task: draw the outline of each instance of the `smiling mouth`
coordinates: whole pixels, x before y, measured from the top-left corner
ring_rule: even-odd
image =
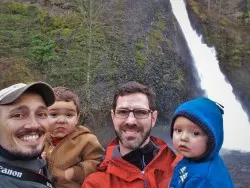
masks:
[[[134,129],[130,129],[128,130],[123,130],[124,134],[124,135],[126,138],[126,139],[130,140],[135,138],[135,136],[136,138],[139,131]]]
[[[128,130],[124,130],[124,133],[129,135],[133,135],[139,132],[138,130],[132,129],[126,129]]]
[[[16,134],[16,137],[20,139],[21,141],[26,142],[33,142],[39,140],[44,134],[45,136],[45,131],[43,130],[24,130],[26,131],[21,131]]]
[[[31,141],[35,141],[39,139],[40,137],[40,135],[38,134],[33,134],[31,135],[24,135],[19,137],[20,140],[21,138],[21,140],[26,142]]]

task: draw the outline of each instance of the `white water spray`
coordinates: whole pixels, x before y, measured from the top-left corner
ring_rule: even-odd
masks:
[[[195,30],[192,29],[188,16],[185,5],[184,0],[170,0],[173,10],[175,16],[179,23],[187,42],[201,81],[201,88],[205,90],[208,97],[224,106],[224,143],[222,147],[226,149],[231,149],[245,151],[250,151],[250,123],[248,120],[247,114],[245,113],[240,104],[236,99],[232,91],[231,85],[227,83],[223,74],[221,73],[216,56],[216,52],[214,48],[209,48],[206,44],[202,43],[202,38],[198,36]]]

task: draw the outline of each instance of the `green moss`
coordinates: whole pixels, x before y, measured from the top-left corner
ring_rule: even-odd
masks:
[[[225,19],[221,18],[219,21],[219,24],[222,26],[227,26],[228,24],[228,23]]]
[[[63,23],[63,18],[62,20],[61,16],[54,16],[53,19],[53,29],[59,28],[62,27]]]
[[[145,46],[144,42],[142,41],[138,41],[136,44],[136,49],[139,50],[143,49]]]
[[[5,3],[5,8],[4,12],[6,13],[15,14],[19,14],[25,16],[34,16],[38,13],[38,9],[36,7],[32,6],[28,6],[28,5],[16,2],[13,2],[9,3]]]
[[[173,46],[171,44],[171,42],[166,36],[165,41],[168,47],[169,47]]]
[[[230,58],[232,62],[234,62],[236,68],[237,66],[237,68],[242,66],[242,56],[243,58],[242,54],[246,53],[245,52],[250,50],[248,46],[244,44],[236,44],[232,46],[230,54],[231,56],[231,58]]]
[[[21,14],[26,13],[29,7],[28,5],[27,7],[27,5],[16,2],[11,3],[7,4],[6,8],[12,13],[15,14]]]
[[[159,30],[164,30],[166,27],[166,21],[165,20],[162,20],[158,21],[156,25]]]
[[[142,52],[137,51],[136,54],[136,63],[140,70],[145,64],[146,62],[146,57],[144,53]]]
[[[233,55],[232,57],[232,61],[237,62],[239,62],[241,59],[241,57],[236,55]]]
[[[149,39],[149,41],[148,45],[150,49],[151,50],[155,53],[157,53],[157,54],[162,52],[162,47],[161,49],[162,43],[167,42],[166,38],[163,33],[166,27],[165,21],[163,20],[159,20],[156,24],[152,29],[148,35]]]
[[[56,15],[50,18],[54,19],[53,20],[53,26],[54,30],[56,28],[69,28],[71,29],[76,27],[80,25],[78,24],[81,24],[82,20],[80,16],[81,15],[79,15],[75,13],[70,13],[72,14],[60,15]]]
[[[154,30],[150,33],[151,37],[153,37],[155,39],[161,39],[162,35],[161,31],[159,30]]]
[[[142,76],[143,72],[142,70],[146,63],[146,54],[144,52],[136,51],[135,57],[136,59],[136,64],[138,68],[139,72],[138,77],[139,80],[141,80],[143,76],[143,74]]]
[[[57,28],[54,24],[54,22],[53,18],[49,16],[48,12],[44,11],[41,11],[39,14],[39,22],[41,26],[42,32],[46,33],[47,32],[48,32]]]
[[[198,16],[200,16],[200,13],[198,4],[193,0],[189,0],[188,2],[190,7],[191,7],[192,12],[196,14]]]
[[[72,29],[66,28],[62,30],[62,33],[63,37],[67,37],[72,34]]]
[[[64,20],[64,24],[63,26],[68,28],[72,28],[70,29],[74,28],[79,27],[79,26],[84,20],[81,16],[81,15],[76,14],[78,13],[72,13],[70,14],[65,15],[61,18]]]

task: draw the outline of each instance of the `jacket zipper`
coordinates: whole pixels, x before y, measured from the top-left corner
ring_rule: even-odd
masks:
[[[141,173],[142,174],[144,178],[143,177],[144,181],[144,188],[148,188],[148,183],[146,179],[145,174],[144,168],[146,167],[145,159],[144,158],[144,153],[142,156],[143,172],[142,170]]]

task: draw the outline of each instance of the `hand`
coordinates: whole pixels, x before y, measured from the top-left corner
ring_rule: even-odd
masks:
[[[65,175],[65,179],[69,181],[72,180],[73,176],[74,176],[74,172],[73,168],[68,168],[70,169],[65,170],[64,177]]]

